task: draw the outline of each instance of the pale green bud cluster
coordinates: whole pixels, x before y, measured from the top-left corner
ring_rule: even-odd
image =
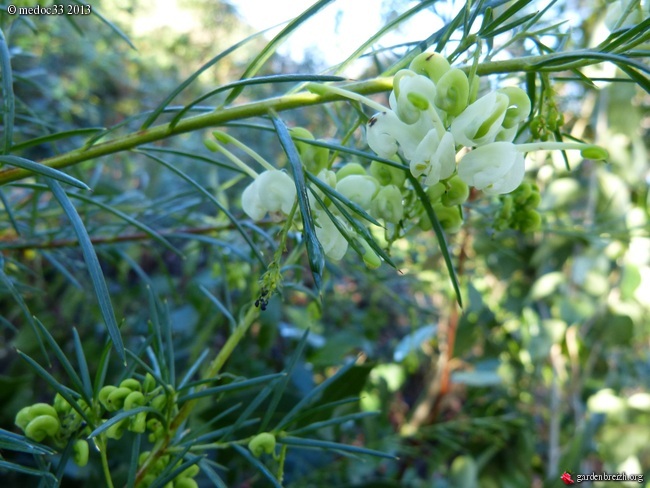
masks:
[[[106,415],[147,406],[155,410],[155,415],[152,411],[139,412],[111,425],[103,434],[109,439],[120,439],[126,431],[140,434],[149,431],[148,441],[153,442],[163,438],[167,430],[165,425],[161,419],[169,419],[178,412],[173,388],[167,384],[167,390],[157,384],[155,378],[148,372],[142,381],[135,378],[124,379],[119,385],[107,385],[100,389],[96,399],[89,406],[82,398],[76,402],[80,409],[95,427],[107,421]],[[50,442],[59,448],[62,448],[73,438],[73,461],[80,466],[84,466],[88,463],[89,449],[86,439],[94,426],[87,425],[82,415],[57,392],[53,404],[37,403],[23,408],[16,414],[15,424],[24,431],[25,436],[38,442]]]
[[[534,232],[540,228],[542,223],[541,216],[537,210],[536,210],[541,200],[539,189],[536,185],[524,181],[515,191],[510,194],[501,197],[501,207],[496,216],[493,225],[496,230],[503,230],[510,228],[526,233]]]
[[[15,417],[15,424],[24,431],[25,436],[38,442],[49,441],[61,449],[71,437],[83,434],[86,435],[90,433],[89,427],[85,426],[81,415],[62,397],[57,393],[52,405],[45,403],[38,403],[22,408]],[[89,454],[88,442],[82,438],[74,441],[72,458],[79,467],[87,465]],[[89,414],[91,409],[82,399],[77,402],[84,413]]]
[[[193,464],[183,471],[171,481],[169,481],[163,488],[198,488],[197,482],[193,479],[199,474],[200,470],[199,465]],[[147,470],[147,474],[143,478],[139,486],[146,488],[154,484],[159,475],[168,467],[171,461],[171,456],[166,454],[157,458]],[[138,460],[138,466],[142,466],[151,454],[150,450],[140,453]],[[178,460],[172,468],[176,469],[181,466],[182,461]]]

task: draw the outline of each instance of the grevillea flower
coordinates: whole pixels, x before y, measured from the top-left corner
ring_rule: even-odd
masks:
[[[337,260],[342,259],[346,252],[348,247],[348,242],[325,211],[317,211],[314,212],[316,219],[316,235],[322,247],[324,252],[330,259]],[[340,220],[338,222],[342,224]]]
[[[517,150],[516,145],[509,142],[495,142],[475,148],[465,155],[458,164],[458,174],[463,182],[489,194],[499,194],[508,193],[516,189],[523,180],[525,169],[523,152]]]
[[[442,179],[447,178],[452,175],[456,168],[455,159],[456,153],[455,149],[454,138],[451,133],[445,131],[441,139],[436,130],[432,128],[422,140],[418,146],[410,163],[411,172],[416,178],[425,174],[425,183],[427,186],[435,184]]]
[[[498,133],[501,129],[509,104],[509,99],[507,95],[499,92],[491,92],[477,100],[466,108],[452,123],[450,129],[454,137],[455,142],[463,145],[467,147],[473,147],[491,143],[495,141]]]
[[[247,215],[254,220],[260,220],[265,216],[267,212],[276,212],[280,211],[287,215],[290,213],[296,198],[296,190],[294,182],[288,174],[280,170],[270,170],[264,172],[257,176],[253,182],[246,187],[242,194],[242,208]]]

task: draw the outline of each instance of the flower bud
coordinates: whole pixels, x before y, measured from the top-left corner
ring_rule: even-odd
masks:
[[[367,268],[372,270],[376,269],[380,266],[382,262],[380,258],[377,254],[368,243],[365,239],[359,239],[362,249],[362,256],[364,263],[367,267]]]
[[[461,180],[458,176],[455,176],[448,181],[448,186],[446,191],[441,198],[441,203],[447,207],[451,207],[459,205],[465,202],[469,196],[469,188],[467,184]]]
[[[468,106],[469,90],[469,84],[467,76],[461,69],[451,69],[442,76],[436,85],[435,105],[449,114],[455,116],[459,115]]]
[[[122,387],[128,388],[133,391],[140,391],[142,390],[142,386],[138,380],[133,378],[129,378],[122,381],[119,386]]]
[[[452,122],[450,130],[454,137],[455,142],[462,144],[467,147],[481,146],[495,141],[496,136],[502,127],[502,123],[505,117],[509,102],[508,96],[502,93],[496,92],[491,92],[476,101],[470,105]]]
[[[173,488],[198,488],[198,485],[196,481],[190,478],[178,478],[174,481]]]
[[[438,82],[445,73],[451,69],[451,66],[445,57],[438,53],[421,53],[412,60],[410,64],[409,69],[415,72],[415,73],[428,76],[436,85]]]
[[[465,155],[461,160],[458,167],[458,176],[466,183],[489,194],[499,194],[508,193],[516,189],[521,183],[525,174],[524,156],[522,152],[516,150],[515,145],[509,142],[496,142],[476,148]]]
[[[89,456],[89,447],[87,441],[82,439],[78,439],[80,440],[75,441],[73,448],[73,454],[72,456],[73,460],[77,466],[82,467],[86,466],[88,462]]]
[[[401,192],[397,186],[393,185],[389,185],[381,188],[375,197],[372,202],[372,210],[373,216],[391,223],[396,224],[403,219],[404,211],[403,201]]]
[[[447,189],[444,183],[440,182],[428,187],[426,191],[427,195],[429,199],[432,204],[438,202]]]
[[[275,451],[276,440],[274,435],[270,433],[261,433],[256,436],[249,442],[248,447],[251,452],[254,456],[259,458],[263,453],[271,454]]]
[[[118,388],[113,385],[106,385],[100,389],[98,396],[99,401],[106,410],[111,411],[112,406],[110,406],[108,402],[108,398],[111,393]]]
[[[145,405],[145,397],[141,392],[137,391],[133,391],[124,399],[123,410],[131,410],[137,407]]]
[[[376,161],[372,161],[369,171],[372,176],[383,186],[392,184],[398,187],[402,186],[406,178],[405,171],[387,164]]]
[[[325,211],[315,211],[316,221],[316,227],[315,232],[324,252],[329,258],[337,261],[343,258],[348,248],[348,242],[329,217]]]
[[[107,404],[107,410],[112,411],[116,411],[122,408],[124,404],[124,402],[128,395],[132,393],[131,389],[124,387],[119,387],[114,390],[109,394],[106,402]]]
[[[421,116],[415,124],[406,124],[392,111],[377,113],[370,119],[367,125],[367,131],[366,136],[369,147],[382,158],[392,158],[400,149],[406,159],[411,159],[418,145],[426,134],[433,126],[432,121],[426,116]]]
[[[59,415],[64,415],[68,413],[72,410],[71,405],[58,393],[54,396],[53,407]]]
[[[431,105],[433,105],[436,94],[436,86],[430,79],[425,76],[418,75],[414,72],[410,70],[401,70],[395,75],[393,84],[394,88],[389,97],[389,104],[391,108],[404,123],[411,124],[416,123],[421,116],[423,112],[428,110]]]
[[[532,209],[524,209],[523,211],[517,212],[515,220],[515,227],[524,233],[528,233],[536,231],[540,229],[542,221],[541,216],[536,210]]]
[[[25,432],[29,423],[38,416],[50,416],[54,418],[58,418],[57,411],[51,405],[44,403],[38,403],[22,408],[16,415],[15,420],[15,424]]]
[[[111,425],[106,431],[105,430],[107,438],[119,440],[123,435],[128,425],[128,418]]]
[[[425,175],[425,185],[434,185],[441,179],[445,179],[452,175],[456,168],[455,158],[456,154],[455,149],[454,138],[451,133],[447,132],[440,138],[436,130],[432,128],[419,144],[410,163],[411,174],[416,177]]]
[[[328,166],[329,148],[316,146],[302,141],[295,140],[296,136],[298,138],[313,140],[315,139],[311,132],[304,128],[300,127],[296,127],[289,130],[290,134],[294,140],[295,145],[303,164],[308,171],[313,174],[317,174]]]
[[[379,184],[373,177],[366,175],[351,175],[337,182],[336,191],[344,196],[364,209],[369,209],[372,200],[379,188]]]
[[[446,207],[440,203],[433,205],[433,209],[443,229],[449,233],[455,233],[459,231],[462,225],[463,220],[458,208],[454,207]]]
[[[130,418],[128,430],[135,433],[144,433],[146,429],[146,422],[147,412],[141,412]]]
[[[345,178],[352,175],[367,175],[365,168],[361,164],[357,163],[347,163],[339,169],[336,173],[336,181],[340,181]]]
[[[287,215],[290,213],[296,198],[296,190],[294,182],[290,176],[281,170],[270,170],[262,173],[247,187],[242,194],[242,208],[247,215],[254,220],[260,220],[265,216],[267,212],[276,212],[280,211]]]
[[[143,389],[144,393],[149,393],[155,389],[156,385],[156,381],[154,377],[149,373],[147,372],[145,376],[145,378],[143,382]]]
[[[25,429],[25,435],[29,438],[39,442],[43,441],[48,436],[54,437],[60,429],[60,423],[56,414],[53,416],[48,414],[46,415],[40,415],[32,419],[27,425]]]
[[[531,102],[526,92],[519,87],[507,87],[501,88],[497,91],[506,95],[509,101],[508,107],[502,124],[504,128],[515,128],[529,116],[531,109]]]

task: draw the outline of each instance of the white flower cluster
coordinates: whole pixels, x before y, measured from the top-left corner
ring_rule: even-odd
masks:
[[[367,126],[367,141],[370,148],[383,158],[392,158],[398,153],[409,162],[412,174],[417,177],[423,176],[425,185],[430,186],[457,173],[463,182],[490,194],[510,193],[521,184],[524,174],[524,154],[512,143],[520,124],[530,114],[531,104],[526,92],[516,87],[501,88],[477,99],[478,78],[474,78],[472,87],[463,71],[452,68],[442,55],[424,53],[414,59],[409,69],[399,71],[394,77],[393,90],[389,98],[390,108],[373,116]],[[472,149],[456,165],[456,153],[463,147]]]

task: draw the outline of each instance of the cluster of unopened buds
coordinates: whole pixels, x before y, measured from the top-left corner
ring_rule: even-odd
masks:
[[[378,266],[382,261],[342,215],[339,205],[333,204],[331,195],[342,196],[388,227],[406,229],[410,221],[426,231],[432,227],[420,200],[414,197],[413,177],[421,184],[442,227],[449,232],[459,231],[463,220],[462,204],[469,198],[471,186],[488,195],[503,195],[516,191],[525,177],[525,153],[540,150],[579,150],[586,159],[606,159],[608,153],[600,147],[583,143],[550,141],[519,143],[514,141],[531,135],[522,129],[531,112],[531,102],[525,91],[515,86],[502,87],[479,97],[479,78],[452,67],[443,55],[424,53],[414,58],[409,67],[395,74],[387,108],[365,97],[331,85],[310,85],[309,89],[318,93],[331,92],[365,104],[378,111],[366,124],[367,145],[380,157],[367,168],[358,163],[349,163],[332,168],[328,148],[307,143],[315,137],[303,128],[291,129],[304,168],[321,182],[320,188],[312,188],[310,203],[316,226],[316,234],[327,257],[340,260],[352,242],[370,268]],[[253,220],[261,220],[268,212],[288,215],[296,202],[296,187],[289,173],[268,166],[242,193],[242,208]],[[537,197],[507,199],[497,227],[508,225],[522,231],[536,230],[541,222],[533,204]],[[323,192],[323,184],[331,189],[330,196]],[[220,132],[216,139],[224,141]]]
[[[100,389],[96,398],[90,406],[82,399],[75,400],[85,417],[98,426],[108,421],[107,414],[131,411],[139,407],[150,407],[145,411],[141,411],[112,424],[105,431],[106,439],[120,439],[126,431],[142,434],[149,431],[148,440],[153,443],[163,438],[166,432],[165,422],[178,412],[174,391],[170,384],[165,388],[157,383],[153,376],[147,373],[143,379],[128,378],[115,385],[107,385]],[[61,449],[73,438],[73,459],[77,465],[84,466],[88,463],[89,445],[86,439],[91,433],[91,427],[84,418],[67,400],[57,393],[52,404],[38,403],[23,408],[16,415],[15,424],[24,431],[26,437],[38,442],[49,441]],[[192,479],[198,472],[198,466],[192,466],[179,475],[168,488],[196,488],[196,483]],[[168,459],[163,456],[156,461],[158,467]],[[146,475],[155,477],[155,468]],[[145,458],[147,453],[142,453],[141,460]],[[147,485],[145,476],[143,487]]]

